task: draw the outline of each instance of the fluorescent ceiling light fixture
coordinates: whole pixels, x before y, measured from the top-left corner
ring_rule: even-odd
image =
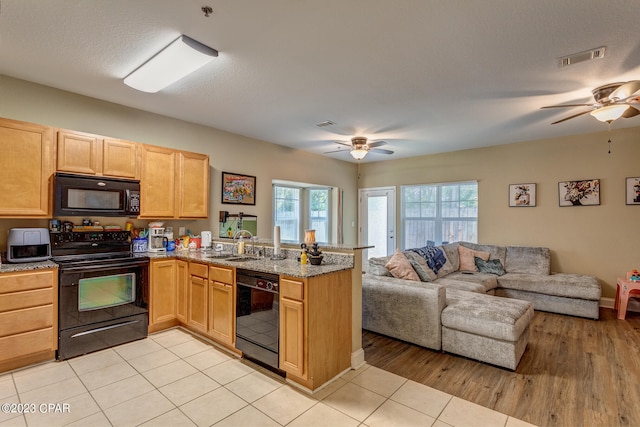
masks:
[[[611,105],[602,107],[594,110],[590,112],[591,115],[601,122],[605,122],[610,123],[615,120],[621,117],[628,108],[630,106],[621,104],[622,105]]]
[[[205,65],[214,58],[218,56],[218,51],[202,44],[184,35],[182,35],[126,77],[124,83],[137,90],[150,93],[155,93],[183,78]]]
[[[368,150],[360,148],[356,149],[354,149],[350,151],[351,156],[355,159],[357,160],[361,160],[362,159],[367,155],[368,151]]]

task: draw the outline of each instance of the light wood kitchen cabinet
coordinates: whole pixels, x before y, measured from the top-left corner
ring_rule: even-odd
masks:
[[[281,276],[280,281],[280,368],[286,372],[288,378],[312,390],[320,386],[350,368],[351,362],[351,270],[342,271],[303,279]]]
[[[44,218],[51,217],[51,177],[54,170],[54,157],[53,128],[30,123],[0,118],[0,184],[0,217],[9,218]]]
[[[55,352],[57,348],[58,332],[57,312],[58,308],[58,269],[53,269],[40,270],[0,274],[0,349],[0,372],[55,358]]]
[[[188,299],[189,277],[189,265],[187,261],[180,260],[176,260],[176,286],[177,290],[176,299],[176,317],[179,322],[187,324]]]
[[[205,334],[207,333],[207,316],[208,294],[208,266],[204,264],[189,262],[189,269],[190,276],[189,281],[188,300],[187,319],[187,325],[196,330]]]
[[[167,260],[151,260],[150,265],[150,297],[149,330],[152,332],[177,324],[176,318],[177,280],[177,268],[175,259]]]
[[[57,171],[133,179],[138,178],[137,158],[138,144],[134,142],[106,137],[92,134],[68,130],[59,130],[57,136]]]
[[[229,267],[215,266],[211,266],[209,273],[209,286],[208,293],[209,301],[208,308],[209,320],[208,335],[220,342],[230,345],[235,344],[235,302],[234,269]]]
[[[207,218],[209,202],[209,157],[203,154],[193,153],[144,144],[141,148],[142,155],[141,190],[141,218],[173,218],[178,219]]]

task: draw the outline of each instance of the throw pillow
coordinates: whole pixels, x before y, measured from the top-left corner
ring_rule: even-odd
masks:
[[[381,276],[385,276],[392,277],[392,275],[385,267],[386,263],[388,263],[392,256],[387,256],[385,257],[374,257],[369,259],[369,264],[367,269],[367,273],[374,275]]]
[[[425,247],[409,249],[407,250],[414,252],[423,257],[426,261],[429,268],[437,275],[438,271],[444,266],[447,260],[444,252],[441,248],[432,246],[425,246]]]
[[[394,277],[404,279],[416,281],[420,281],[420,279],[407,258],[398,248],[389,261],[385,266],[391,273]]]
[[[487,260],[486,261],[478,257],[474,257],[474,261],[477,267],[479,272],[484,273],[494,274],[498,276],[502,276],[506,273],[499,259]]]
[[[416,253],[408,250],[402,253],[407,257],[413,268],[423,282],[429,282],[435,280],[437,276],[430,268],[427,263],[426,260]]]
[[[460,271],[470,271],[477,272],[478,270],[474,261],[474,256],[486,261],[490,256],[489,252],[476,251],[472,249],[467,248],[459,244],[458,249],[460,260],[460,265],[459,267]]]

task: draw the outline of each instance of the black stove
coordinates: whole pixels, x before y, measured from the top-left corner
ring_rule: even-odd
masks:
[[[77,232],[54,232],[50,233],[52,247],[51,252],[53,261],[59,265],[59,325],[58,359],[62,360],[146,337],[148,326],[148,274],[149,258],[144,254],[133,254],[132,249],[130,232],[122,231],[101,231]]]

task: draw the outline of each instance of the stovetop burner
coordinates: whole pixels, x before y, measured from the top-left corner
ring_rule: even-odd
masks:
[[[148,261],[147,257],[137,255],[132,253],[131,240],[130,233],[125,231],[113,231],[101,232],[91,231],[89,232],[54,232],[50,233],[52,245],[51,255],[53,261],[62,265],[93,265],[139,259],[145,259]]]

